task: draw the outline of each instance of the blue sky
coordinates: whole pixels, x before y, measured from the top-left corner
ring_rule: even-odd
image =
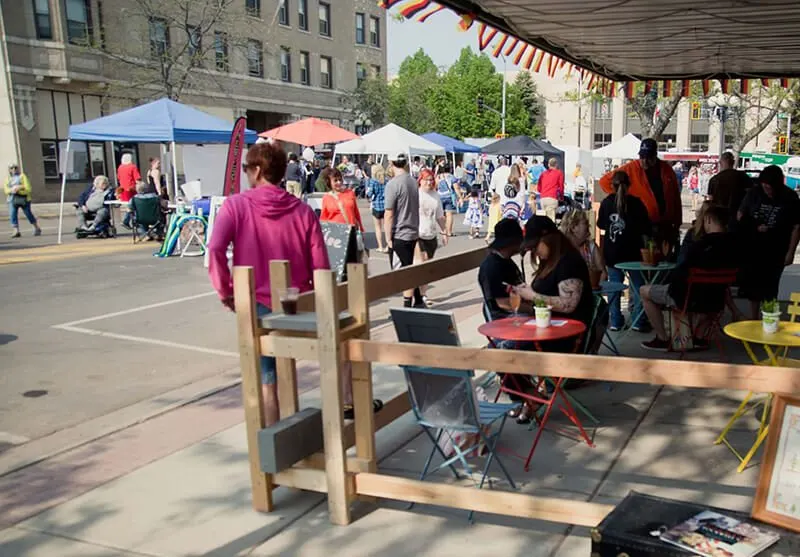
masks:
[[[437,66],[450,66],[457,58],[462,48],[468,46],[477,51],[477,22],[468,32],[460,31],[458,25],[460,18],[448,9],[434,15],[424,23],[410,20],[399,22],[390,17],[387,19],[388,37],[387,43],[388,71],[389,75],[395,75],[404,59],[421,48],[431,57]],[[496,66],[501,69],[503,62],[496,62]]]

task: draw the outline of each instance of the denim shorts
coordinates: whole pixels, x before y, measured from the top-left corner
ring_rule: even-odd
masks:
[[[448,212],[455,212],[456,208],[454,204],[451,196],[441,196],[441,200],[443,208],[443,211]]]
[[[274,357],[268,356],[261,356],[261,364],[262,384],[272,385],[276,383],[276,361]],[[267,307],[259,303],[257,305],[257,313],[258,317],[263,317],[270,314],[271,310]]]

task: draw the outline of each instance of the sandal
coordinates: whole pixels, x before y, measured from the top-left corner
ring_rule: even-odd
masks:
[[[344,419],[350,420],[354,420],[354,408],[352,404],[345,404],[344,407]],[[373,403],[373,412],[376,413],[382,409],[384,405],[383,401],[374,398]]]

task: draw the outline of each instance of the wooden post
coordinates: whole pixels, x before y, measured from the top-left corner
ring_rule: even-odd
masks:
[[[233,267],[234,299],[237,323],[242,385],[243,404],[245,413],[253,508],[258,511],[268,512],[273,510],[272,495],[272,476],[261,471],[258,443],[258,432],[265,427],[265,413],[261,382],[260,349],[256,311],[254,272],[252,267]]]
[[[346,468],[343,429],[344,424],[341,377],[343,358],[336,297],[337,287],[335,274],[328,270],[316,270],[314,274],[315,304],[317,319],[318,351],[320,373],[326,478],[328,491],[328,505],[331,522],[338,525],[346,525],[350,523],[350,513],[348,499],[348,480]]]
[[[373,399],[372,366],[371,362],[351,362],[352,376],[353,401],[355,417],[355,434],[356,456],[369,463],[365,472],[376,472],[377,466],[375,444],[375,417],[372,404]],[[365,332],[361,337],[369,340],[369,314],[367,266],[363,264],[350,264],[347,269],[348,275],[348,289],[349,311],[354,317],[357,323],[365,325]]]
[[[276,366],[278,397],[280,416],[281,420],[298,412],[299,404],[297,384],[296,363],[295,359],[289,358],[276,358]],[[282,312],[279,292],[291,285],[291,280],[289,262],[285,260],[271,260],[270,265],[270,284],[272,308],[272,312]]]

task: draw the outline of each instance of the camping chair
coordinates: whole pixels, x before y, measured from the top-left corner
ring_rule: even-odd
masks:
[[[133,235],[133,242],[141,241],[155,234],[159,236],[163,236],[163,225],[164,221],[161,206],[161,200],[156,196],[140,197],[134,196],[131,200],[131,205],[133,213],[132,221]],[[139,227],[145,229],[140,233]]]
[[[473,371],[407,366],[403,366],[414,417],[433,445],[420,476],[421,481],[431,474],[448,466],[457,479],[462,479],[453,463],[460,462],[467,476],[471,473],[467,458],[480,451],[484,445],[488,454],[478,486],[480,490],[486,481],[491,463],[496,461],[512,488],[516,490],[516,485],[497,453],[497,444],[505,423],[508,412],[517,408],[520,404],[501,404],[477,401],[472,386]],[[451,441],[455,456],[448,456],[439,444],[446,435]],[[453,435],[460,433],[471,436],[466,448],[461,448]],[[437,451],[444,461],[431,471],[432,460]],[[469,515],[469,522],[473,521],[474,510]]]
[[[686,355],[688,342],[695,338],[701,339],[707,342],[713,339],[717,346],[723,359],[727,359],[720,335],[721,323],[726,307],[725,301],[730,294],[730,287],[736,282],[738,271],[734,269],[709,270],[705,269],[691,268],[687,281],[687,289],[683,307],[672,312],[675,320],[670,342],[671,349],[675,350],[676,342],[681,359]],[[708,300],[701,301],[692,299],[692,292],[697,293],[698,287],[702,290],[704,286],[716,286],[724,289],[717,305],[715,300],[711,300],[712,306],[706,306]],[[706,316],[706,321],[703,327],[693,319],[698,315]],[[688,331],[687,335],[682,335],[681,331]]]

